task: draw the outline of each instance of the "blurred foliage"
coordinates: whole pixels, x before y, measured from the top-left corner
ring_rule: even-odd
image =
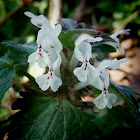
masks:
[[[85,13],[83,20],[87,22],[85,23],[89,22],[90,25],[91,23],[91,15],[94,14],[96,18],[97,22],[97,25],[102,26],[100,25],[107,24],[112,31],[113,28],[117,28],[118,29],[123,27],[123,25],[124,25],[131,22],[131,23],[140,24],[139,14],[140,10],[140,0],[119,0],[115,1],[109,0],[96,0],[92,1],[88,0],[85,0],[85,6],[88,11],[86,12]],[[74,15],[76,11],[76,8],[81,0],[70,0],[72,1],[68,3],[66,0],[64,0],[64,3],[63,16],[68,18],[73,18]],[[74,6],[75,5],[77,6]],[[72,12],[69,12],[70,11]]]
[[[34,36],[34,34],[37,34],[38,29],[34,26],[31,25],[28,18],[26,18],[26,16],[24,14],[25,11],[30,11],[36,14],[43,14],[47,15],[48,9],[48,0],[33,0],[29,5],[22,8],[11,17],[7,20],[7,22],[0,27],[0,41],[5,40],[13,40],[20,43],[28,41],[33,41],[35,38],[31,36]],[[12,12],[22,4],[22,1],[20,0],[0,0],[0,22],[4,20],[4,19],[8,14]]]
[[[92,18],[93,14],[95,15],[95,19],[97,24],[96,26],[101,26],[105,24],[107,24],[110,32],[113,28],[117,29],[124,28],[125,24],[131,23],[140,24],[139,14],[140,10],[140,0],[119,0],[115,1],[109,0],[103,1],[105,0],[93,0],[95,1],[87,0],[70,0],[72,1],[63,0],[62,11],[62,17],[67,18],[72,18],[74,17],[78,7],[81,2],[84,1],[87,10],[84,15],[81,19],[81,21],[82,21],[89,24],[93,24],[92,22]],[[48,15],[49,5],[49,1],[47,0],[33,0],[29,5],[22,8],[11,17],[9,18],[7,22],[0,27],[0,41],[7,40],[13,40],[21,43],[27,41],[34,41],[36,37],[35,38],[35,34],[37,34],[38,29],[34,26],[31,25],[28,18],[27,19],[23,13],[26,11],[30,11],[34,13],[35,14],[43,14],[47,16]],[[22,4],[22,0],[0,0],[0,22],[3,21],[6,16],[14,10],[20,5]],[[139,29],[137,32],[140,33]]]

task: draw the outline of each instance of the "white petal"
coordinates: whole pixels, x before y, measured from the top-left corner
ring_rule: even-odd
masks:
[[[99,73],[98,73],[100,76],[100,71],[104,70],[105,69],[110,66],[110,65],[112,62],[112,60],[104,60],[99,64],[100,65],[96,68]]]
[[[55,69],[60,67],[61,63],[61,57],[59,53],[55,52],[52,52],[48,54],[49,60],[49,67],[53,66],[54,71]]]
[[[102,43],[113,47],[116,49],[118,45],[117,42],[104,42]]]
[[[31,23],[40,28],[44,27],[42,26],[44,25],[49,27],[47,28],[51,28],[51,27],[48,21],[44,16],[44,15],[35,16],[35,15],[30,12],[29,13],[28,11],[24,13],[25,15],[31,18]]]
[[[76,67],[77,67],[79,61],[76,57],[74,51],[71,59],[70,62],[69,66],[70,64],[70,70],[72,70]]]
[[[42,28],[38,31],[37,38],[37,43],[39,47],[41,44],[41,43],[46,36],[47,32],[47,29],[43,29],[46,27]]]
[[[38,16],[35,16],[31,18],[31,23],[40,28],[42,28],[43,25],[46,20],[46,23],[47,25],[48,23],[47,19],[44,19],[46,18],[42,15]]]
[[[125,29],[127,30],[121,30],[116,32],[109,37],[114,38],[116,38],[118,35],[123,34],[130,34],[128,33],[132,30],[129,29]]]
[[[117,46],[113,45],[110,46],[114,46],[116,48],[120,48],[120,42],[118,38],[117,37],[118,35],[123,34],[129,34],[130,29],[125,29],[127,30],[121,30],[116,32],[110,36],[112,38],[117,42]],[[123,53],[121,54],[123,54],[126,52],[122,49],[119,50]],[[109,45],[109,44],[108,43],[108,45]]]
[[[51,87],[52,91],[56,92],[58,89],[62,84],[62,80],[59,78],[58,78],[54,73],[53,78],[51,82]]]
[[[37,51],[29,55],[27,62],[29,63],[31,67],[34,66],[34,65],[38,59],[39,58],[38,53]]]
[[[97,42],[102,40],[102,37],[97,37],[95,38],[87,34],[83,34],[81,35],[76,39],[75,43],[76,47],[77,45],[81,45],[79,44],[84,41],[89,42]]]
[[[85,41],[85,39],[88,43],[88,39],[90,39],[94,38],[87,34],[83,34],[81,35],[76,39],[75,44],[77,46],[81,44],[81,42]]]
[[[120,48],[120,42],[118,38],[113,38],[117,43],[116,49],[119,48]]]
[[[32,13],[27,11],[23,13],[25,14],[25,15],[31,18],[35,17],[36,16]]]
[[[88,77],[92,79],[91,81],[90,79],[90,85],[91,85],[100,90],[102,90],[103,84],[103,83],[99,77],[93,78],[93,79],[90,77]]]
[[[107,96],[107,106],[110,110],[111,109],[113,104],[116,102],[117,98],[117,96],[116,95],[112,93],[108,93]]]
[[[120,65],[120,63],[124,63],[128,61],[129,60],[125,58],[118,60],[116,58],[114,59],[112,60],[114,61],[111,61],[108,67],[114,70],[114,69],[118,69]]]
[[[50,84],[50,79],[48,79],[48,78],[50,74],[51,73],[48,73],[42,76],[38,76],[35,80],[36,82],[42,90],[43,91],[47,90],[49,88]]]
[[[54,62],[53,67],[54,69],[58,69],[60,67],[61,63],[62,59],[61,61],[61,57],[58,53],[58,57],[56,61]]]
[[[99,73],[97,69],[98,68],[96,68],[92,65],[89,63],[88,64],[88,73],[89,77],[98,77],[99,76],[98,72]]]
[[[103,40],[102,37],[98,37],[94,38],[94,37],[90,39],[89,38],[88,42],[98,42]]]
[[[74,55],[76,58],[77,59],[82,62],[83,62],[85,58],[84,58],[82,54],[79,50],[78,46],[75,46],[74,53]]]
[[[93,103],[95,104],[98,109],[104,109],[106,107],[107,103],[107,99],[105,97],[104,93],[101,93],[98,97],[94,99]]]
[[[100,77],[103,82],[103,86],[104,84],[105,88],[108,88],[109,86],[109,75],[107,71],[106,70],[102,70],[100,76]]]
[[[47,67],[48,63],[49,63],[48,58],[47,52],[46,54],[43,50],[42,52],[42,57],[39,57],[38,62],[38,64],[40,68],[44,68]]]
[[[85,87],[89,85],[91,85],[95,87],[100,90],[102,90],[102,85],[103,87],[101,79],[98,77],[97,76],[96,68],[94,68],[89,62],[87,68],[87,73],[86,74],[79,71],[76,71],[75,73],[76,77],[78,74],[79,81],[82,80],[80,81],[84,81],[86,82],[80,82],[79,83],[75,85],[74,89],[77,90],[78,90]],[[86,78],[86,81],[85,80]]]
[[[48,32],[48,33],[44,39],[42,40],[41,44],[44,50],[46,50],[48,52],[55,51],[56,52],[60,52],[62,49],[62,45],[58,38],[59,37],[57,37],[53,34],[50,32]]]
[[[85,71],[85,63],[83,63],[81,67],[75,68],[73,72],[77,77],[79,81],[85,82],[87,80],[87,76],[88,72],[87,67]]]
[[[118,60],[116,58],[112,60],[103,60],[99,65],[97,68],[97,69],[99,72],[107,68],[110,69],[115,70],[113,69],[118,69],[120,65],[120,63],[123,63],[128,61],[129,60],[125,58]]]
[[[92,49],[90,44],[85,42],[83,42],[78,46],[76,46],[74,52],[77,59],[82,62],[86,59],[88,62],[89,60],[92,56],[91,49]]]
[[[59,24],[57,24],[54,29],[54,31],[56,36],[59,36],[60,32],[61,34],[62,26]]]

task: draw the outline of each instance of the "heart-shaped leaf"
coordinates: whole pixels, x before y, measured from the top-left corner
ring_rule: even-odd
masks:
[[[48,140],[64,140],[68,139],[77,140],[85,140],[94,139],[98,135],[96,126],[94,125],[93,120],[93,116],[87,113],[83,112],[70,104],[69,102],[65,100],[61,100],[57,98],[51,97],[42,93],[32,90],[31,91],[27,93],[20,92],[22,93],[20,93],[23,98],[17,100],[13,106],[13,109],[21,109],[21,111],[15,114],[12,121],[10,131],[8,138],[9,139],[16,139],[21,140],[21,139]]]

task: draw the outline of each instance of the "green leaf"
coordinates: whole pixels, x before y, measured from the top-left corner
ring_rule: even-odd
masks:
[[[118,85],[112,82],[111,82],[109,90],[112,90],[113,88],[113,92],[120,95],[125,101],[128,107],[130,112],[135,119],[136,119],[139,124],[140,124],[140,115],[139,108],[138,104],[136,100],[132,94],[133,92],[134,94],[134,90],[132,90],[132,89],[128,87],[127,89],[126,86],[124,86]]]
[[[115,52],[116,52],[116,49],[113,47],[109,45],[103,44],[103,42],[101,42],[94,44],[92,47],[92,52],[95,53],[102,55],[100,57],[98,56],[96,57],[98,61],[101,61],[105,59],[106,59],[110,58],[108,57],[108,53]]]
[[[89,34],[93,34],[93,35],[97,32],[95,30],[87,29],[76,29],[74,30],[69,30],[65,32],[61,32],[59,36],[59,39],[64,47],[68,46],[74,48],[74,44],[75,40],[74,40],[76,36],[76,35],[85,33]]]
[[[21,109],[21,111],[15,114],[12,121],[9,134],[8,139],[16,139],[20,140],[25,139],[32,140],[30,139],[37,140],[64,140],[68,139],[73,140],[91,140],[96,138],[96,135],[100,135],[97,133],[97,129],[93,122],[93,116],[85,112],[83,112],[70,104],[68,101],[64,100],[60,101],[60,99],[52,97],[42,93],[32,90],[30,92],[26,93],[27,92],[22,92],[20,93],[23,98],[17,100],[13,105],[13,109]]]
[[[3,55],[3,57],[1,52],[1,57],[0,59],[3,60],[13,60],[16,65],[18,64],[22,64],[23,65],[27,64],[27,60],[29,55],[34,52],[35,52],[37,48],[37,44],[34,42],[23,44],[17,44],[11,41],[5,41],[1,43],[0,46],[0,51],[2,51],[3,53]],[[8,50],[6,51],[3,52],[3,50],[4,47],[4,50]]]
[[[18,51],[25,54],[26,55],[28,55],[36,51],[37,47],[37,46],[36,42],[32,42],[23,44],[18,44],[14,42],[10,41],[5,41],[1,43],[4,44],[4,45],[9,47],[14,48]]]
[[[0,61],[0,101],[4,96],[4,95],[8,88],[9,89],[12,85],[12,80],[14,76],[15,72],[15,70],[11,67],[13,67],[13,63],[11,62],[12,63],[7,63],[3,61]]]
[[[92,46],[92,52],[96,52],[105,53],[116,52],[116,49],[113,47],[109,45],[104,44],[101,42],[97,43],[96,44]]]
[[[34,52],[36,49],[37,48],[36,43],[32,43],[22,44],[24,45],[13,43],[15,42],[4,42],[0,43],[0,100],[2,99],[4,95],[8,88],[10,88],[12,85],[12,80],[15,74],[15,70],[17,73],[19,67],[26,70],[27,67],[27,60],[29,54]],[[33,79],[32,81],[35,79],[31,78]],[[26,66],[26,67],[22,67],[25,66]]]
[[[103,136],[113,135],[115,136],[119,135],[119,137],[123,135],[125,135],[126,136],[125,139],[128,135],[128,130],[129,128],[130,132],[134,131],[134,130],[139,128],[139,126],[131,114],[125,109],[121,106],[116,106],[111,109],[108,109],[106,113],[106,114],[102,115],[104,116],[99,116],[94,119],[94,121],[97,126],[101,131]],[[132,135],[131,132],[130,134]],[[127,133],[127,136],[126,135]],[[113,136],[112,137],[113,139]]]

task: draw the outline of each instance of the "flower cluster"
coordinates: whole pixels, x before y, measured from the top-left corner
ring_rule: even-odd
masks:
[[[104,109],[107,105],[108,108],[112,108],[112,106],[116,101],[117,97],[115,94],[111,93],[108,92],[109,82],[109,75],[107,71],[107,70],[111,70],[118,69],[120,65],[120,63],[123,63],[129,61],[125,58],[124,58],[120,60],[115,59],[113,60],[105,60],[101,62],[97,68],[90,64],[89,60],[92,58],[92,50],[91,46],[89,42],[97,42],[102,41],[102,39],[101,37],[97,37],[95,38],[90,36],[86,34],[83,34],[79,36],[79,37],[75,42],[75,47],[74,54],[77,59],[81,62],[82,62],[82,66],[74,69],[74,73],[80,82],[76,85],[75,84],[75,89],[77,90],[89,85],[91,85],[102,91],[102,93],[95,99],[93,103],[100,109]],[[71,60],[74,61],[74,60],[75,59]],[[74,59],[74,56],[73,57]]]
[[[78,90],[85,87],[89,85],[91,85],[98,89],[102,91],[102,93],[95,99],[93,103],[95,104],[97,108],[102,109],[103,109],[107,106],[108,108],[112,108],[112,105],[116,102],[117,98],[116,94],[110,93],[108,92],[109,82],[109,77],[108,70],[111,70],[118,69],[121,63],[123,63],[127,61],[129,61],[125,58],[118,60],[117,59],[111,60],[103,60],[96,68],[91,62],[91,61],[94,57],[93,53],[92,52],[92,48],[97,43],[102,42],[100,43],[106,44],[112,46],[117,49],[119,48],[123,55],[125,52],[121,47],[120,49],[119,39],[116,37],[121,34],[128,34],[130,30],[128,29],[126,30],[122,30],[115,33],[110,36],[114,41],[114,42],[109,41],[105,42],[103,42],[103,38],[100,36],[93,36],[85,33],[78,36],[78,37],[75,41],[75,46],[73,54],[69,64],[70,66],[70,70],[73,70],[74,75],[76,76],[79,81],[74,87],[74,90]],[[62,84],[62,82],[60,72],[61,59],[60,53],[62,50],[62,45],[58,37],[61,32],[62,28],[61,24],[57,24],[54,29],[51,27],[47,19],[42,15],[36,16],[33,14],[29,12],[25,12],[25,15],[31,18],[31,23],[40,28],[38,32],[37,39],[37,44],[38,46],[37,51],[29,55],[28,59],[28,63],[32,66],[37,62],[38,62],[39,67],[44,68],[48,67],[49,68],[48,73],[42,76],[40,76],[35,79],[40,88],[44,91],[51,87],[52,91],[56,92],[58,89]],[[77,68],[78,64],[82,64],[79,67],[78,66]]]
[[[62,45],[58,38],[58,36],[60,33],[62,28],[60,24],[56,25],[54,29],[51,27],[48,21],[43,15],[37,16],[29,12],[25,12],[25,15],[31,18],[31,22],[36,26],[40,28],[40,29],[37,36],[37,43],[38,47],[37,51],[28,56],[28,61],[31,67],[32,66],[37,62],[38,62],[39,67],[44,68],[48,66],[49,68],[49,72],[46,74],[42,76],[37,77],[36,80],[36,81],[41,89],[44,91],[51,87],[52,91],[56,92],[58,89],[62,84],[62,80],[60,79],[60,75],[59,71],[61,63],[61,60],[60,53],[62,49]]]

